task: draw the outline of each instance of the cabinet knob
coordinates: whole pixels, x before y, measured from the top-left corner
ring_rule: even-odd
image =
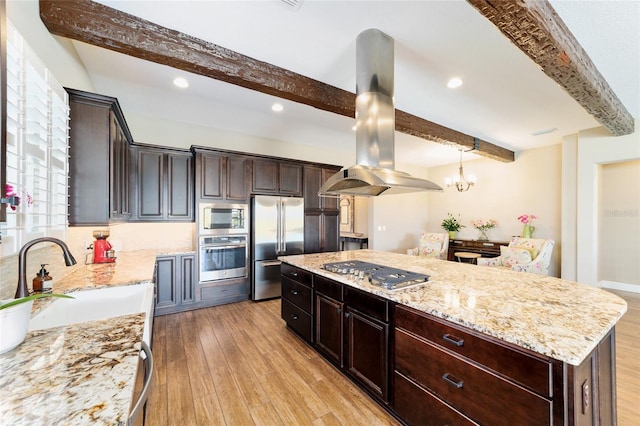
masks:
[[[296,272],[292,272],[290,275],[293,277],[297,277],[298,275],[298,273]]]
[[[456,337],[449,334],[444,334],[443,336],[443,340],[444,340],[455,345],[460,347],[463,346],[464,342],[464,339],[461,339]]]
[[[291,290],[291,294],[295,296],[299,294],[298,291],[294,290]]]
[[[297,314],[292,314],[291,316],[293,320],[297,320],[299,318]]]

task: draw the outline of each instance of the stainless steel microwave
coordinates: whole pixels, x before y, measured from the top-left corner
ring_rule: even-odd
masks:
[[[248,223],[249,217],[247,204],[225,204],[203,203],[199,205],[199,235],[248,234]]]

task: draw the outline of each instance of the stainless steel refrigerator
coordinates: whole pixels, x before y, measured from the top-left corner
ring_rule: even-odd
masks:
[[[279,297],[281,293],[280,262],[276,259],[280,255],[302,254],[304,250],[304,202],[302,197],[255,196],[252,198],[251,221],[252,300],[259,300]]]

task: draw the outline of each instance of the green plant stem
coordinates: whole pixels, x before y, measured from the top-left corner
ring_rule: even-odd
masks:
[[[31,300],[39,299],[40,298],[52,297],[67,298],[72,299],[75,297],[63,294],[45,293],[40,293],[38,294],[34,294],[21,298],[13,300],[7,303],[0,306],[0,310],[6,309],[10,307],[18,305],[22,303],[25,303]]]

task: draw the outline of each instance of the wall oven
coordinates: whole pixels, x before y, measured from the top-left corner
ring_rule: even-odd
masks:
[[[199,206],[199,222],[198,226],[200,235],[217,235],[240,234],[248,234],[248,221],[249,217],[247,204],[225,204],[201,203]]]
[[[247,277],[248,271],[248,258],[247,235],[218,235],[214,236],[201,236],[199,239],[199,281],[202,282],[226,279]]]

